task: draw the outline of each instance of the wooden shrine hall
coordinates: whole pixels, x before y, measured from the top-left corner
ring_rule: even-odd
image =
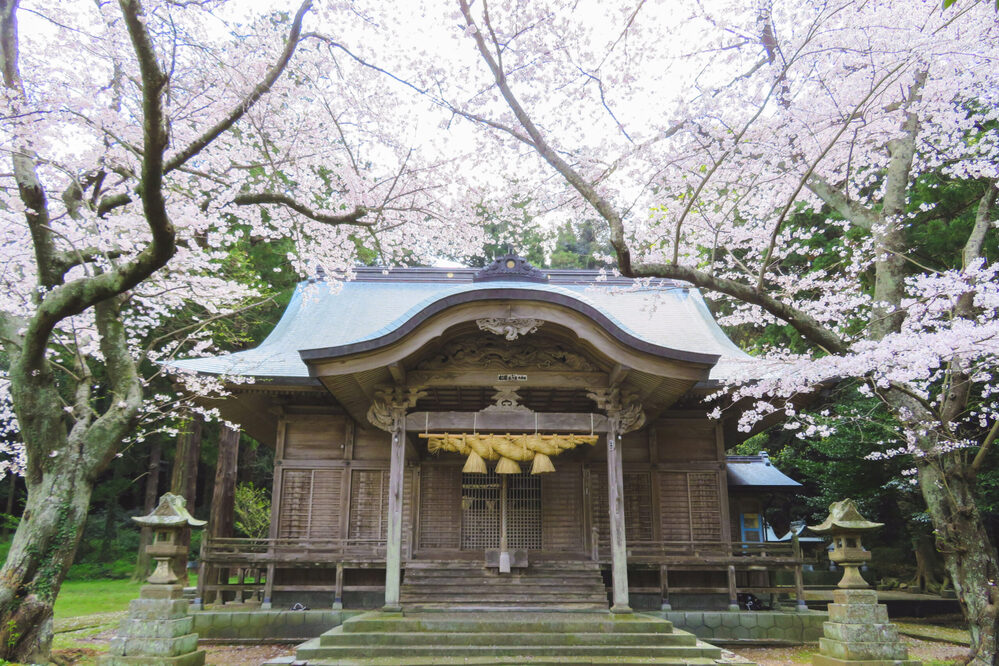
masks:
[[[206,603],[257,598],[267,607],[287,607],[296,602],[347,608],[546,608],[630,610],[688,604],[735,609],[741,593],[801,596],[801,555],[796,543],[766,543],[762,512],[769,496],[799,487],[762,456],[726,457],[726,451],[747,435],[735,431],[736,407],[723,420],[709,420],[703,398],[734,372],[754,367],[755,360],[738,349],[717,326],[698,291],[683,282],[660,281],[647,285],[593,271],[539,270],[517,256],[506,256],[482,269],[358,269],[355,280],[334,285],[315,279],[301,284],[273,332],[257,348],[224,356],[176,361],[178,371],[253,378],[253,383],[233,383],[231,396],[214,403],[225,417],[276,452],[269,538],[205,537],[201,561],[215,574],[199,577],[199,595]],[[774,572],[792,570],[796,584],[776,586]]]

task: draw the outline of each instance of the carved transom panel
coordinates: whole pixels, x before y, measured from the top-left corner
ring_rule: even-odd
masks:
[[[418,363],[416,370],[470,369],[494,368],[507,370],[526,369],[596,372],[600,369],[582,355],[567,349],[557,343],[538,344],[534,342],[519,341],[515,344],[501,340],[486,340],[476,335],[468,335],[449,341],[436,353]]]

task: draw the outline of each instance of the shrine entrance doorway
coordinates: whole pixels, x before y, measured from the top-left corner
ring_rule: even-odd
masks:
[[[519,474],[500,475],[491,470],[485,474],[462,473],[462,501],[461,550],[483,550],[502,549],[504,526],[507,549],[537,551],[542,549],[542,486],[540,476],[523,471]]]
[[[532,476],[526,464],[520,474],[499,475],[492,468],[486,473],[463,473],[460,464],[446,457],[439,460],[426,460],[420,464],[413,555],[418,559],[481,559],[487,551],[501,549],[503,497],[503,479],[506,478],[507,546],[508,550],[525,550],[530,552],[530,560],[588,560],[592,558],[591,513],[595,513],[602,524],[606,523],[606,492],[584,492],[587,483],[606,480],[599,462],[592,472],[579,460],[558,460],[555,472]],[[603,504],[591,507],[590,497]]]

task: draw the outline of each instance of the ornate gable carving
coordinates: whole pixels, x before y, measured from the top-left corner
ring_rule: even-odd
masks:
[[[557,343],[540,343],[520,341],[513,343],[502,340],[490,340],[474,335],[457,338],[447,343],[436,353],[417,364],[416,370],[467,370],[490,368],[507,370],[528,369],[596,372],[600,369],[582,355],[566,349]]]

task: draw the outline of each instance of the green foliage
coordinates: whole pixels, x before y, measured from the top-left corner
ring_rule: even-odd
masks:
[[[481,256],[467,258],[470,266],[483,266],[504,255],[517,253],[535,266],[556,269],[593,269],[607,266],[606,262],[595,258],[613,256],[613,251],[606,226],[591,219],[586,219],[576,223],[567,223],[556,229],[541,229],[536,225],[527,209],[529,199],[513,202],[512,211],[494,211],[484,204],[478,205],[477,216],[487,238]]]
[[[271,502],[268,490],[264,488],[258,488],[252,483],[237,484],[235,491],[235,528],[243,536],[253,538],[264,538],[268,536],[271,514]]]

